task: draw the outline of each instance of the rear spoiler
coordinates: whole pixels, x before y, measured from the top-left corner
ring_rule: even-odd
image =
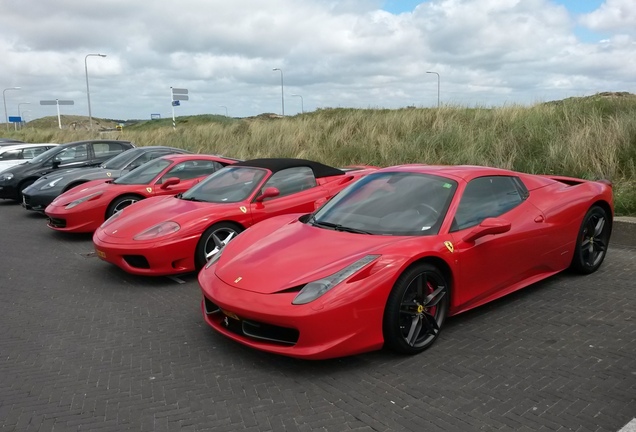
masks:
[[[613,189],[613,185],[611,181],[607,179],[593,180],[586,180],[572,177],[562,176],[546,175],[541,176],[547,178],[572,186],[584,183],[593,181],[604,184]]]

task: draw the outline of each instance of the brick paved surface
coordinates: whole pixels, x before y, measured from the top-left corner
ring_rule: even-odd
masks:
[[[586,278],[565,273],[484,307],[449,320],[436,346],[419,356],[403,357],[382,351],[339,360],[307,362],[264,354],[241,346],[214,333],[203,322],[199,309],[200,293],[194,275],[185,276],[183,285],[167,278],[144,278],[128,275],[88,254],[93,249],[89,236],[64,236],[46,229],[44,219],[9,203],[0,202],[0,431],[174,431],[617,431],[636,416],[636,249],[613,247],[599,272]]]

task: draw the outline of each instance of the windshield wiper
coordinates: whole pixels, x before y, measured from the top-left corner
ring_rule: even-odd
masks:
[[[205,201],[194,197],[183,197],[183,194],[181,193],[176,196],[176,197],[183,200],[195,202],[203,202]]]
[[[314,226],[330,228],[337,231],[347,232],[361,234],[367,234],[369,235],[373,233],[366,231],[350,227],[344,226],[343,225],[334,223],[321,221],[317,221],[313,215],[308,221],[308,222]]]

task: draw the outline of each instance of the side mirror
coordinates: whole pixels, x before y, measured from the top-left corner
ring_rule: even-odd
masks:
[[[261,202],[268,198],[275,197],[280,195],[280,191],[277,188],[273,187],[269,187],[264,190],[262,194],[256,198],[256,202]]]
[[[52,164],[53,169],[55,169],[59,168],[59,167],[61,163],[61,161],[59,160],[54,160],[53,159]]]
[[[180,183],[180,179],[176,177],[171,177],[167,179],[160,185],[160,189],[164,189],[164,190],[172,186]]]
[[[510,231],[511,227],[511,223],[503,219],[497,218],[486,218],[474,229],[463,238],[463,242],[472,243],[478,239],[487,235],[491,235],[504,233]]]

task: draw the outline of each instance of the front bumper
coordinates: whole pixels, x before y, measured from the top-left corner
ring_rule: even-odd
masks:
[[[46,208],[57,196],[57,194],[35,193],[30,193],[27,188],[22,194],[23,198],[22,202],[22,206],[26,209],[40,212],[44,212]]]
[[[58,206],[48,205],[45,210],[46,215],[49,219],[48,224],[49,228],[59,231],[79,233],[87,233],[94,232],[104,221],[105,211],[98,207],[86,209],[74,209],[68,210],[63,206]]]
[[[19,198],[19,192],[16,185],[6,182],[8,183],[0,184],[0,199],[7,199],[18,200]]]
[[[93,241],[97,256],[103,260],[119,267],[126,272],[139,275],[160,276],[186,273],[195,271],[195,251],[200,235],[192,235],[188,237],[175,239],[149,242],[143,242],[113,237],[105,234],[104,230],[100,229],[94,233]]]
[[[302,305],[291,305],[297,292],[265,294],[239,289],[224,282],[214,274],[214,267],[199,272],[199,282],[203,295],[201,306],[205,321],[216,331],[240,343],[264,351],[299,358],[317,360],[352,355],[381,348],[383,344],[382,321],[386,298],[382,287],[376,287],[370,278],[347,285],[359,285],[354,289],[357,298],[353,302],[331,291],[316,301]]]

